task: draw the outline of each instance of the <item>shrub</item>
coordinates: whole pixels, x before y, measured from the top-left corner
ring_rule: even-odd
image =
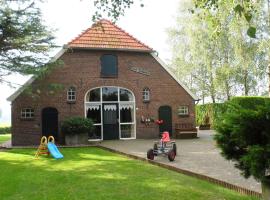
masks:
[[[212,128],[213,127],[215,126],[215,123],[226,110],[226,104],[224,103],[210,103],[212,104],[196,105],[196,122],[197,126],[210,124]]]
[[[71,135],[84,134],[88,134],[91,132],[93,128],[93,124],[92,120],[86,118],[80,117],[73,117],[66,119],[62,124],[61,128],[62,132],[66,135]]]
[[[11,127],[0,127],[0,135],[3,134],[10,134],[11,132]]]
[[[240,169],[246,178],[252,175],[258,180],[263,182],[270,183],[270,117],[270,98],[262,97],[237,97],[226,103],[227,111],[222,116],[222,120],[217,121],[216,126],[217,133],[215,136],[218,146],[221,148],[223,156],[227,159],[236,161],[235,166]]]

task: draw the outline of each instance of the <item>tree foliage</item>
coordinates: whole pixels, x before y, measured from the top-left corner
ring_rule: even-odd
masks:
[[[232,4],[231,5],[230,11],[233,11],[234,14],[240,17],[245,20],[248,25],[248,26],[246,30],[247,35],[252,38],[256,38],[256,34],[257,30],[256,25],[252,20],[257,14],[260,10],[257,9],[257,4],[259,3],[265,2],[262,0],[258,1],[244,0],[229,0],[225,2]],[[202,8],[209,11],[215,11],[216,13],[223,12],[221,7],[220,6],[221,3],[225,1],[221,0],[193,0],[195,5],[195,9],[198,8]]]
[[[112,21],[116,21],[118,20],[120,16],[124,15],[127,9],[131,7],[135,2],[140,2],[141,7],[145,6],[144,5],[142,2],[142,0],[110,0],[112,1],[104,0],[94,0],[93,3],[96,10],[95,13],[92,18],[93,21],[96,21],[104,17],[104,14],[108,17],[112,19]]]
[[[210,98],[212,102],[223,101],[237,95],[258,95],[266,90],[267,74],[269,43],[269,32],[267,24],[265,20],[268,16],[266,11],[254,16],[253,19],[259,22],[258,31],[258,36],[255,40],[246,36],[245,31],[247,25],[243,18],[235,17],[235,13],[231,11],[233,4],[228,1],[224,1],[219,3],[220,12],[198,9],[194,12],[187,12],[195,7],[190,1],[181,1],[180,8],[177,19],[177,25],[169,30],[169,37],[172,48],[173,55],[171,67],[179,79],[183,80],[203,101]],[[266,5],[258,3],[257,8],[263,10]]]
[[[264,182],[269,182],[270,180],[269,172],[270,166],[270,98],[253,97],[251,98],[243,97],[245,98],[234,98],[227,103],[227,111],[222,115],[223,120],[217,121],[216,126],[217,134],[215,137],[217,143],[226,159],[232,160],[236,162],[236,167],[240,169],[245,177],[248,177],[252,175],[257,179]]]
[[[0,3],[0,80],[3,80],[3,76],[16,72],[22,74],[38,74],[48,61],[48,54],[50,49],[54,46],[52,33],[43,23],[40,10],[34,0],[2,0]]]

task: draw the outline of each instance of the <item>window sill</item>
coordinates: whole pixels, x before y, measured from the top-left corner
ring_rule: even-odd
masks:
[[[34,117],[32,118],[20,118],[21,121],[34,121]]]
[[[189,114],[178,114],[178,117],[182,118],[186,118],[189,117]]]
[[[101,73],[100,78],[118,78],[118,75],[102,75]]]
[[[75,101],[67,101],[67,104],[75,104],[77,102]]]
[[[143,103],[150,103],[150,100],[143,100]]]

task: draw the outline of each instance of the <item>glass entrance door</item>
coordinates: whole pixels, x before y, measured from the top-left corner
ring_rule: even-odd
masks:
[[[119,139],[119,119],[118,112],[119,114],[118,107],[118,103],[103,103],[103,138],[104,140],[108,140]]]

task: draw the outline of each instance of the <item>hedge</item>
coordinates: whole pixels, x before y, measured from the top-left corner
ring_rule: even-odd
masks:
[[[196,124],[197,126],[210,124],[213,129],[215,122],[215,121],[219,119],[222,113],[224,113],[226,110],[226,104],[224,103],[209,103],[211,104],[197,105],[196,106]]]
[[[11,132],[11,127],[0,127],[0,135],[3,134],[10,134]]]
[[[229,112],[228,104],[230,104],[228,102],[236,104],[243,108],[250,109],[256,109],[256,106],[260,105],[264,105],[267,101],[270,105],[270,99],[269,97],[265,97],[247,96],[249,97],[243,96],[245,97],[233,97],[231,100],[224,103],[212,103],[201,105],[196,105],[196,124],[197,126],[209,124],[211,125],[211,128],[214,128],[216,122],[222,118],[222,114],[226,112]]]

